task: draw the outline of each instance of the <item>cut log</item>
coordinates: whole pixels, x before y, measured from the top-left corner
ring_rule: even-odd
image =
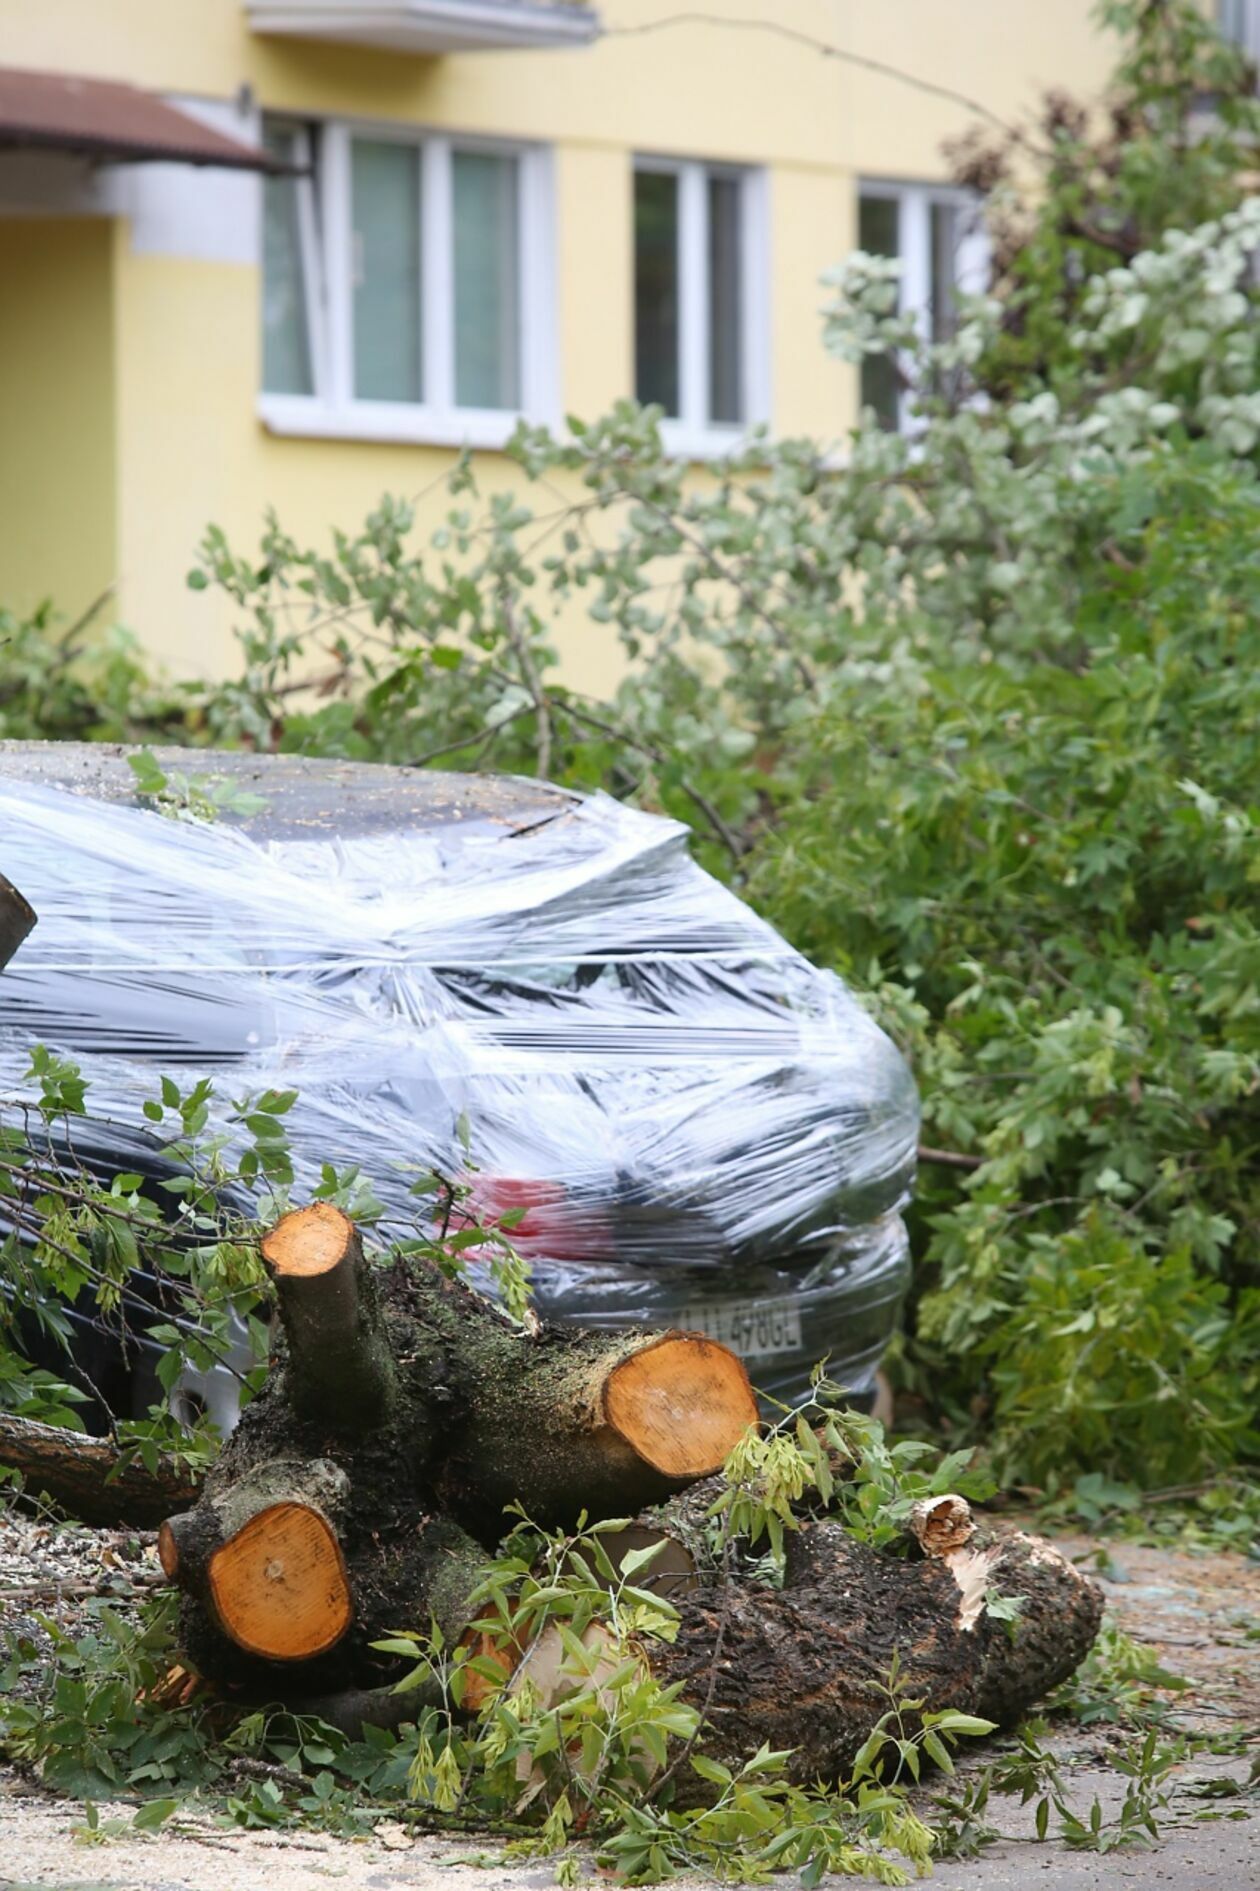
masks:
[[[394,1392],[394,1364],[382,1332],[376,1293],[366,1266],[358,1234],[350,1218],[330,1203],[320,1202],[284,1216],[262,1241],[262,1252],[276,1285],[280,1312],[288,1344],[289,1396],[296,1412],[345,1431],[363,1432],[379,1427],[387,1418]]]
[[[1046,1541],[1015,1532],[945,1556],[911,1560],[857,1543],[837,1522],[820,1520],[789,1536],[784,1588],[779,1592],[737,1579],[724,1585],[718,1579],[677,1603],[682,1618],[676,1642],[651,1647],[652,1670],[664,1681],[683,1681],[685,1697],[708,1708],[707,1754],[736,1765],[763,1743],[796,1749],[790,1770],[800,1781],[844,1772],[889,1703],[885,1688],[896,1655],[903,1694],[931,1712],[950,1707],[1007,1726],[1076,1669],[1095,1639],[1103,1611],[1100,1589]],[[1016,1599],[1014,1631],[984,1608],[989,1595]]]
[[[694,1334],[611,1336],[552,1332],[525,1346],[514,1336],[506,1353],[500,1344],[481,1381],[468,1387],[462,1437],[456,1442],[443,1484],[451,1506],[496,1536],[501,1533],[503,1508],[518,1501],[533,1519],[548,1526],[575,1519],[574,1495],[591,1518],[628,1515],[717,1470],[746,1431],[758,1422],[756,1399],[741,1361],[725,1348]]]
[[[904,1714],[911,1729],[921,1713],[951,1708],[1008,1727],[1075,1670],[1093,1643],[1102,1617],[1102,1591],[1051,1544],[1023,1533],[996,1535],[979,1531],[963,1498],[927,1501],[925,1512],[949,1523],[955,1547],[935,1555],[921,1551],[924,1512],[909,1520],[907,1545],[878,1550],[859,1542],[834,1520],[807,1520],[787,1537],[783,1589],[749,1577],[738,1544],[728,1572],[716,1563],[706,1519],[722,1486],[702,1483],[605,1543],[664,1540],[669,1548],[653,1568],[686,1572],[660,1584],[680,1615],[676,1640],[641,1644],[644,1667],[705,1714],[704,1753],[735,1769],[762,1745],[793,1752],[788,1771],[797,1782],[842,1777],[889,1704],[888,1684],[895,1662],[901,1700],[921,1703]],[[708,1788],[688,1769],[680,1767],[672,1791],[679,1806],[701,1802]],[[986,1612],[989,1598],[1016,1603],[1015,1623]],[[561,1676],[556,1697],[572,1682]]]
[[[0,971],[4,968],[37,923],[37,915],[22,893],[0,872]]]
[[[196,1500],[198,1484],[185,1467],[164,1458],[152,1472],[136,1460],[125,1460],[117,1447],[109,1441],[0,1412],[0,1466],[20,1472],[26,1493],[32,1497],[46,1496],[83,1522],[109,1527],[153,1528],[165,1517],[190,1507]]]
[[[223,1634],[245,1652],[274,1661],[307,1661],[335,1646],[348,1630],[353,1612],[349,1584],[336,1528],[350,1491],[345,1472],[326,1459],[262,1464],[213,1502],[161,1524],[158,1550],[165,1573],[202,1602]]]
[[[670,1477],[696,1479],[719,1471],[731,1448],[732,1439],[757,1422],[757,1407],[744,1371],[734,1365],[731,1352],[695,1335],[668,1335],[646,1346],[637,1346],[604,1378],[602,1386],[603,1418],[644,1462]]]
[[[338,1643],[351,1624],[352,1604],[344,1560],[334,1532],[319,1511],[298,1503],[278,1503],[258,1513],[212,1555],[206,1567],[210,1605],[221,1626],[243,1650],[272,1660],[293,1661],[313,1659]]]

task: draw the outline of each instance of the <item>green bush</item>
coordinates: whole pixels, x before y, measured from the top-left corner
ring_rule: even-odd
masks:
[[[117,626],[104,631],[91,627],[105,602],[100,599],[84,617],[70,626],[59,626],[50,603],[20,617],[0,606],[0,740],[141,740],[151,735],[181,740],[187,714],[197,717],[194,693],[182,704],[176,692],[153,680],[137,639]]]
[[[988,1400],[1009,1468],[1035,1478],[1088,1465],[1149,1483],[1181,1483],[1255,1445],[1260,1304],[1260,930],[1260,744],[1260,492],[1251,473],[1182,446],[1092,490],[1109,556],[1099,561],[1069,652],[1027,667],[986,660],[987,652],[905,659],[886,680],[853,676],[816,724],[817,785],[784,813],[750,865],[752,894],[799,943],[865,984],[912,1053],[924,1093],[926,1142],[979,1158],[974,1173],[926,1162],[920,1198],[922,1296],[911,1360],[920,1383]]]

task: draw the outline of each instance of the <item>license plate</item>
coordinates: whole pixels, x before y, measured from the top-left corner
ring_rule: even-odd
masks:
[[[785,1298],[757,1301],[718,1300],[692,1303],[677,1311],[675,1322],[679,1329],[700,1332],[706,1337],[721,1342],[745,1360],[766,1359],[802,1351],[802,1341],[799,1306],[794,1300]]]

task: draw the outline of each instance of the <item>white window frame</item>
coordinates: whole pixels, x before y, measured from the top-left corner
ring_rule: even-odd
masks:
[[[679,415],[661,421],[662,441],[667,451],[680,457],[708,459],[738,451],[753,428],[771,422],[770,350],[771,338],[768,179],[763,169],[724,162],[635,154],[633,172],[671,175],[678,178]],[[740,187],[742,334],[740,356],[742,421],[714,422],[709,415],[710,370],[708,324],[709,302],[709,179],[714,176],[734,179]],[[632,257],[632,272],[637,266],[637,254]]]
[[[319,175],[297,178],[298,222],[314,394],[298,395],[259,391],[258,414],[269,431],[284,435],[489,448],[503,448],[521,419],[554,426],[559,420],[556,326],[554,188],[551,151],[543,146],[360,119],[319,121]],[[367,400],[354,395],[351,155],[354,138],[405,144],[419,153],[422,293],[420,402]],[[452,220],[452,157],[458,150],[510,156],[518,161],[518,277],[520,301],[520,407],[511,410],[459,407],[455,399],[454,255]],[[309,168],[312,155],[308,124],[276,112],[275,123],[297,134],[296,159]]]
[[[868,197],[898,202],[898,256],[901,266],[897,312],[913,314],[918,331],[926,340],[930,332],[931,296],[931,208],[937,205],[971,211],[975,221],[964,234],[958,248],[955,287],[963,295],[983,293],[988,281],[991,246],[983,221],[981,200],[973,193],[948,185],[862,178],[858,187],[858,205]],[[909,412],[909,393],[903,389],[898,395],[898,430],[903,433],[919,430],[924,423]]]

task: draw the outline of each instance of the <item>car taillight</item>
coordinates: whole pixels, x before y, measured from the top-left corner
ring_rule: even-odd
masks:
[[[610,1260],[615,1254],[614,1234],[605,1207],[584,1202],[561,1184],[538,1178],[504,1177],[477,1173],[469,1176],[470,1194],[459,1217],[463,1226],[501,1227],[506,1215],[509,1224],[502,1229],[506,1239],[526,1258],[584,1261]]]

